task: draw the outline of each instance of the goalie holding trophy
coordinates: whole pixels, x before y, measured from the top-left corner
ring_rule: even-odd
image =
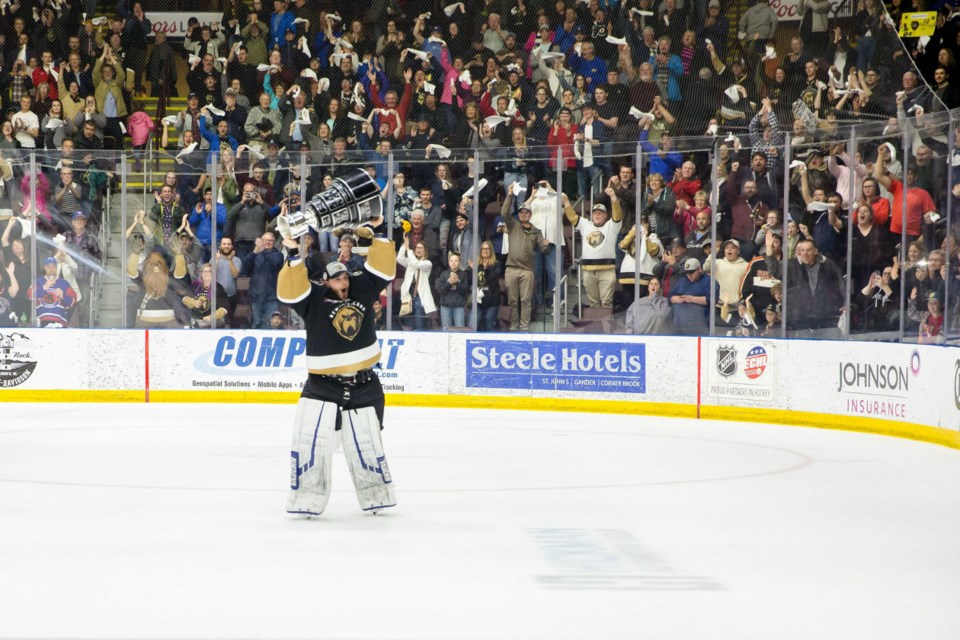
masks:
[[[383,213],[379,187],[366,172],[359,170],[334,181],[332,186],[312,198],[300,212],[282,211],[277,225],[289,254],[278,278],[277,293],[279,300],[291,306],[305,321],[308,377],[297,406],[291,452],[291,487],[286,512],[311,516],[323,513],[331,491],[332,454],[338,446],[342,446],[362,510],[374,512],[396,505],[394,488],[381,441],[384,401],[381,383],[373,368],[381,356],[375,329],[374,302],[395,277],[396,263],[391,240],[374,238],[363,270],[350,273],[341,262],[330,262],[323,270],[321,282],[310,280],[297,240],[311,228],[327,232],[344,225],[358,225]]]

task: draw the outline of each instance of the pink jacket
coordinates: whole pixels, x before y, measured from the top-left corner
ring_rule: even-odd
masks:
[[[444,104],[453,105],[453,100],[452,83],[457,84],[457,107],[461,109],[464,105],[464,96],[469,95],[471,84],[459,80],[459,74],[451,63],[449,51],[445,46],[441,54],[441,60],[444,70],[444,80],[440,98],[440,102]]]
[[[141,145],[147,142],[151,133],[155,128],[155,124],[148,114],[142,111],[138,111],[130,115],[128,118],[127,128],[133,145]]]

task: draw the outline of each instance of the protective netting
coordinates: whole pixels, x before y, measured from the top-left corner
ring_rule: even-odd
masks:
[[[145,326],[160,297],[176,308],[169,326],[267,326],[272,321],[295,327],[297,320],[269,298],[276,240],[268,238],[285,203],[295,208],[353,169],[368,170],[381,185],[387,216],[368,230],[311,234],[309,244],[318,264],[337,258],[359,267],[370,235],[390,236],[404,256],[396,286],[383,296],[383,325],[413,329],[466,326],[501,329],[839,336],[912,339],[937,330],[936,304],[954,309],[957,259],[952,227],[952,121],[940,94],[919,81],[911,56],[878,3],[640,2],[552,5],[532,3],[390,3],[331,15],[290,4],[291,19],[238,14],[238,30],[226,14],[219,29],[192,33],[187,83],[197,99],[177,98],[146,72],[145,79],[158,98],[141,106],[171,119],[160,140],[131,155],[62,144],[84,131],[56,140],[56,130],[36,153],[3,149],[14,170],[6,192],[12,212],[39,205],[39,233],[23,235],[29,223],[12,223],[10,237],[25,236],[19,278],[38,285],[47,267],[60,275],[67,255],[85,306],[67,315],[74,326]],[[503,242],[525,203],[543,237],[528,255],[510,255]],[[42,322],[43,311],[19,289],[12,311],[18,323]],[[419,292],[406,272],[422,239],[430,286]],[[79,178],[78,210],[59,199],[65,166]],[[451,295],[449,252],[471,268],[457,277],[470,285]],[[166,289],[147,282],[148,263],[166,272]],[[267,54],[271,31],[277,36],[277,51]],[[488,241],[496,266],[481,251]]]

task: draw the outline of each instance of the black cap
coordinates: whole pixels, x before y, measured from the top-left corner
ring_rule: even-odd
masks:
[[[187,97],[189,101],[189,99],[193,99],[198,97],[196,93],[194,92],[189,93]]]
[[[257,129],[262,132],[272,131],[273,127],[272,123],[269,119],[265,118],[256,124]]]

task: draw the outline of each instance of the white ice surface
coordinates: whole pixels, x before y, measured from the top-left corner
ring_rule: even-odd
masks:
[[[185,638],[506,639],[807,640],[823,638],[957,640],[960,630],[960,452],[932,445],[871,435],[798,428],[642,417],[388,408],[384,442],[400,504],[377,517],[358,509],[341,453],[335,456],[334,493],[324,516],[308,520],[285,515],[292,406],[204,405],[4,405],[0,406],[0,638]]]

